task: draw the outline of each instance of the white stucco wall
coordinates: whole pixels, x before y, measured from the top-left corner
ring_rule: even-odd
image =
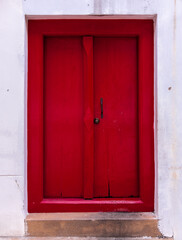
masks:
[[[91,0],[1,0],[0,3],[0,188],[1,192],[0,197],[0,236],[24,235],[24,219],[27,210],[26,195],[26,80],[26,35],[25,16],[39,18],[42,16],[50,18],[55,17],[60,18],[64,15],[94,15],[117,14],[124,18],[127,15],[131,17],[151,17],[156,18],[155,37],[155,98],[156,110],[155,114],[156,120],[155,130],[156,162],[156,185],[155,208],[160,220],[160,228],[164,235],[169,236],[174,235],[176,240],[181,240],[182,232],[181,224],[182,212],[182,193],[181,189],[182,183],[182,112],[181,108],[182,102],[182,0]]]
[[[23,221],[24,215],[24,165],[25,161],[24,148],[24,110],[25,106],[24,91],[24,84],[25,80],[24,75],[24,18],[22,8],[22,2],[18,0],[1,0],[0,3],[0,235],[19,235],[24,233],[24,225]]]

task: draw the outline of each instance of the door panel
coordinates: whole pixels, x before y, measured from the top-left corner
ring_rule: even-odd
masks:
[[[45,62],[44,67],[45,71],[44,84],[44,197],[50,198],[81,197],[83,196],[83,101],[83,65],[82,42],[82,37],[47,37],[45,40],[45,57],[44,55]]]
[[[100,118],[100,123],[95,126],[94,151],[94,163],[95,167],[94,172],[94,197],[125,197],[138,196],[139,192],[138,185],[138,155],[137,148],[138,140],[137,89],[137,38],[132,38],[108,37],[102,38],[98,37],[94,39],[94,97],[95,117]],[[101,119],[101,112],[100,99],[103,98],[103,118]]]

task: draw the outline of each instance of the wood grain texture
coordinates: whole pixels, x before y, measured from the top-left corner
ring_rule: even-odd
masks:
[[[84,60],[84,84],[83,82],[84,88],[84,151],[84,198],[87,199],[92,199],[93,197],[93,189],[94,167],[94,127],[93,123],[94,113],[94,99],[93,78],[93,37],[88,36],[90,37],[85,36],[84,38],[83,36]]]

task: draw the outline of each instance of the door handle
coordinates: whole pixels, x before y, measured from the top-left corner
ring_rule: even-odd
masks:
[[[100,98],[101,111],[101,118],[103,118],[103,98]]]
[[[94,124],[99,124],[100,120],[99,118],[94,118]]]

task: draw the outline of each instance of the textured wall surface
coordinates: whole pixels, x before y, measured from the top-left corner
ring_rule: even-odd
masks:
[[[22,7],[22,2],[18,0],[1,0],[0,3],[0,192],[0,235],[19,235],[24,233],[24,225],[23,221],[24,215],[24,166],[25,162],[24,147],[24,110],[25,106],[24,91],[24,84],[25,80],[24,73],[24,19]]]
[[[0,115],[0,187],[1,191],[0,200],[0,235],[20,235],[24,233],[24,217],[27,211],[26,198],[26,80],[26,36],[25,15],[30,18],[60,18],[64,15],[96,15],[117,14],[121,17],[131,17],[142,18],[153,17],[155,20],[155,104],[156,108],[155,115],[155,143],[156,155],[155,159],[156,163],[156,183],[155,210],[160,219],[160,223],[159,227],[163,234],[170,236],[174,234],[176,240],[181,240],[182,232],[181,226],[182,210],[182,193],[181,189],[182,183],[182,128],[181,124],[182,120],[182,113],[181,109],[182,103],[182,29],[181,25],[182,19],[182,0],[110,0],[51,0],[0,0],[0,7]]]

